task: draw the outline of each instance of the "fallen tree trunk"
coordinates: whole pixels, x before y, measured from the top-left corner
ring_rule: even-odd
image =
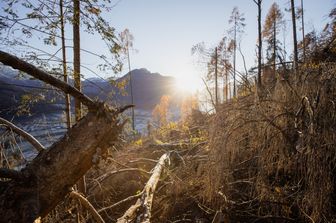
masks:
[[[124,223],[133,222],[135,218],[137,223],[148,223],[150,222],[151,214],[151,209],[155,190],[159,180],[164,167],[165,163],[167,163],[169,159],[170,154],[169,152],[162,155],[157,164],[153,170],[153,173],[148,181],[145,186],[141,198],[137,200],[137,202],[128,209],[122,217],[117,220],[117,223]]]
[[[115,120],[111,123],[106,117],[97,117],[94,113],[89,113],[58,142],[56,143],[47,150],[40,152],[38,156],[25,168],[21,172],[23,177],[19,180],[15,179],[2,183],[0,190],[0,215],[1,216],[0,222],[32,222],[39,216],[44,216],[58,204],[69,193],[71,188],[90,168],[94,164],[98,162],[100,157],[103,157],[106,150],[110,145],[109,144],[116,140],[120,128]]]
[[[100,158],[104,156],[107,150],[114,142],[118,140],[118,135],[122,127],[117,118],[119,113],[128,108],[129,106],[119,109],[112,109],[103,103],[94,102],[89,98],[69,85],[53,77],[33,66],[9,54],[0,51],[0,62],[27,73],[43,81],[59,88],[77,98],[89,107],[89,113],[73,126],[63,138],[54,144],[47,150],[41,151],[36,158],[18,173],[10,173],[6,172],[3,174],[12,179],[5,181],[0,181],[0,222],[7,222],[28,223],[32,222],[40,216],[43,217],[59,203],[71,191],[71,187],[90,169],[92,165],[98,163]]]

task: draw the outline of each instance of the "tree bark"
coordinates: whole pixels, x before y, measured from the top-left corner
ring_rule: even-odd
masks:
[[[273,62],[274,78],[276,75],[276,40],[277,42],[276,33],[276,27],[277,23],[276,25],[277,16],[275,11],[274,20],[273,35],[274,42],[273,43]]]
[[[262,34],[261,17],[261,6],[262,0],[255,0],[256,5],[257,3],[258,9],[258,69],[257,82],[258,88],[261,88],[262,84],[261,79],[261,67],[262,49]]]
[[[11,180],[6,182],[2,182],[0,188],[1,193],[0,198],[0,222],[32,222],[39,216],[43,217],[59,203],[70,191],[72,186],[89,170],[92,165],[98,163],[100,157],[103,157],[110,143],[117,140],[117,136],[120,128],[114,117],[110,120],[107,115],[98,116],[91,112],[80,120],[62,139],[47,150],[42,151],[30,164],[21,171],[23,178],[20,180]]]
[[[305,36],[304,21],[304,11],[303,0],[301,0],[301,14],[302,18],[301,16],[302,33],[302,37],[303,51],[303,61],[305,64],[306,55],[306,51]]]
[[[67,67],[66,54],[65,37],[64,24],[63,5],[63,0],[61,0],[59,1],[60,13],[60,17],[61,33],[62,51],[62,57],[63,75],[63,79],[65,83],[68,83]],[[71,125],[70,105],[70,98],[69,94],[65,93],[65,104],[66,106],[65,111],[66,115],[67,129],[70,129]]]
[[[218,97],[218,57],[217,46],[215,49],[215,103],[217,108],[218,106],[218,100],[219,102]]]
[[[233,83],[234,81],[233,86],[233,95],[234,99],[236,96],[236,92],[237,94],[236,89],[236,43],[237,35],[236,37],[237,33],[236,35],[237,23],[236,19],[235,17],[235,21],[234,36],[234,47],[233,64]]]
[[[80,0],[74,0],[73,3],[74,3],[73,22],[73,53],[74,57],[73,61],[74,65],[74,87],[81,92],[80,68],[80,17]],[[80,100],[75,99],[75,118],[77,122],[81,117],[82,113],[81,112],[81,104]]]

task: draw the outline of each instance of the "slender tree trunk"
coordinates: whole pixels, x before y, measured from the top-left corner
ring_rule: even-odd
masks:
[[[295,7],[294,0],[291,0],[291,9],[292,19],[293,33],[293,37],[294,53],[294,70],[297,71],[298,67],[298,56],[297,43],[297,39],[296,24],[296,20]]]
[[[215,49],[215,104],[217,108],[218,104],[218,63],[217,65],[218,61],[218,57],[217,46]]]
[[[304,11],[303,0],[301,0],[301,8],[302,12],[301,10],[302,15],[301,13],[302,19],[301,17],[302,27],[302,36],[303,52],[303,62],[305,63],[306,56],[306,52],[305,37],[304,22]]]
[[[80,67],[80,0],[74,0],[73,25],[73,41],[74,49],[73,47],[74,63],[74,84],[75,88],[81,91]],[[82,116],[81,102],[80,101],[75,99],[75,118],[77,123],[81,118]],[[86,192],[85,180],[85,176],[83,176],[78,183],[78,190],[83,193],[85,194]]]
[[[258,0],[257,4],[258,6],[258,43],[259,41],[258,46],[258,77],[257,81],[259,89],[262,85],[261,78],[261,67],[262,49],[262,34],[261,17],[261,4],[262,0]]]
[[[62,55],[63,74],[65,84],[66,83],[68,83],[67,69],[66,54],[65,37],[64,24],[63,5],[63,0],[60,0],[59,4],[60,10],[60,21],[61,29]],[[66,107],[65,109],[66,117],[67,129],[70,129],[71,127],[70,105],[70,95],[65,93],[65,103]]]
[[[233,86],[233,97],[236,97],[236,30],[237,24],[236,19],[235,17],[235,22],[234,37],[234,51],[233,66],[233,77],[234,81]]]
[[[223,81],[223,103],[228,100],[228,95],[227,88],[228,90],[227,85],[227,69],[226,64],[224,64],[224,68]]]
[[[130,88],[131,102],[132,106],[134,104],[133,87],[132,78],[131,65],[129,51],[129,41],[127,36],[127,52],[128,62],[129,74]],[[132,113],[132,128],[134,132],[135,130],[135,119],[134,108],[133,106],[131,111]]]
[[[226,81],[226,101],[230,100],[229,99],[229,89],[228,76],[228,72],[226,69],[225,79],[226,77],[225,83]]]
[[[277,42],[276,37],[276,15],[275,15],[273,31],[273,41],[274,39],[273,46],[273,65],[274,75],[276,75],[276,40]]]
[[[74,0],[74,4],[73,23],[73,46],[74,68],[74,85],[80,92],[81,90],[80,69],[80,0]],[[75,99],[75,117],[77,122],[81,117],[82,113],[81,112],[81,102]]]

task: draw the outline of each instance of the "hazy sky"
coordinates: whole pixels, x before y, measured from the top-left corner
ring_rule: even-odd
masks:
[[[241,46],[246,59],[248,68],[255,65],[256,55],[257,23],[257,7],[253,0],[112,0],[112,4],[117,3],[109,13],[104,15],[110,23],[119,33],[127,27],[134,36],[134,47],[138,52],[131,52],[132,69],[145,67],[152,72],[158,72],[164,75],[169,75],[179,77],[196,77],[206,72],[200,68],[195,64],[197,57],[191,55],[192,46],[203,41],[210,47],[218,43],[230,27],[228,21],[233,8],[237,6],[246,19],[245,33],[242,38]],[[328,14],[332,8],[336,6],[336,0],[304,0],[306,33],[315,28],[318,32],[328,21]],[[86,50],[92,51],[98,54],[106,53],[106,48],[103,41],[99,41],[99,37],[83,34],[81,38],[81,47]],[[82,64],[95,70],[98,63],[97,59],[84,52],[81,57]],[[291,33],[290,12],[283,12],[288,20],[287,33],[287,51],[291,53]],[[47,50],[49,48],[42,44],[40,39],[28,39],[29,43],[38,48]],[[270,6],[275,1],[263,0],[263,21]],[[277,2],[283,10],[290,7],[289,0],[278,0]],[[67,25],[66,36],[70,38],[67,44],[72,45],[71,37],[72,33],[71,25]],[[237,61],[239,70],[243,69],[240,55],[238,54]],[[94,77],[88,70],[82,69],[82,73],[87,77]],[[71,60],[72,50],[68,49],[68,59]],[[301,5],[299,0],[295,0],[297,6]],[[55,48],[51,48],[49,52],[55,52]],[[105,78],[112,75],[101,74]],[[32,0],[37,4],[42,1]],[[283,41],[283,33],[279,38]],[[8,47],[9,52],[15,50]],[[120,75],[125,74],[125,69]],[[302,33],[299,33],[299,41]]]
[[[153,72],[158,72],[164,75],[170,75],[174,76],[185,75],[200,75],[194,63],[195,61],[191,55],[191,47],[195,44],[203,41],[210,46],[217,43],[226,33],[229,28],[228,20],[234,6],[237,6],[241,12],[245,14],[246,20],[246,24],[245,33],[242,39],[242,48],[247,60],[248,67],[255,65],[255,55],[257,32],[257,7],[252,0],[121,0],[109,14],[111,24],[119,30],[128,28],[135,37],[134,46],[139,52],[131,54],[132,68],[139,68],[144,67]],[[310,31],[314,28],[318,30],[328,21],[327,16],[332,7],[336,6],[336,0],[304,0],[306,32]],[[268,0],[264,0],[262,12],[264,18],[270,6],[274,1]],[[281,8],[289,8],[289,0],[279,0],[277,1]],[[290,43],[291,34],[291,23],[288,21],[287,41]],[[287,20],[290,20],[290,12],[284,12]],[[300,0],[296,0],[296,5],[300,6]],[[237,62],[241,64],[240,55]]]

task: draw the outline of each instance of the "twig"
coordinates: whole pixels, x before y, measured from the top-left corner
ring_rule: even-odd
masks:
[[[103,219],[90,202],[84,197],[81,194],[74,191],[71,191],[70,193],[70,197],[78,199],[81,204],[86,208],[89,210],[93,217],[96,221],[96,222],[101,223],[105,223],[105,221]]]
[[[106,211],[107,209],[111,209],[119,205],[128,201],[130,201],[136,198],[139,198],[144,192],[143,190],[141,193],[134,195],[128,197],[109,206],[103,208],[98,211],[98,213],[103,212],[101,211]]]
[[[135,171],[141,172],[146,174],[150,174],[150,173],[142,169],[138,168],[125,168],[127,169],[122,169],[108,172],[100,176],[99,176],[97,180],[100,180],[98,181],[102,182],[109,177],[115,174],[124,172]]]
[[[35,138],[30,134],[18,127],[12,123],[0,117],[0,124],[4,124],[5,125],[11,129],[17,134],[21,136],[29,142],[36,150],[40,152],[40,151],[45,150],[45,147]]]

